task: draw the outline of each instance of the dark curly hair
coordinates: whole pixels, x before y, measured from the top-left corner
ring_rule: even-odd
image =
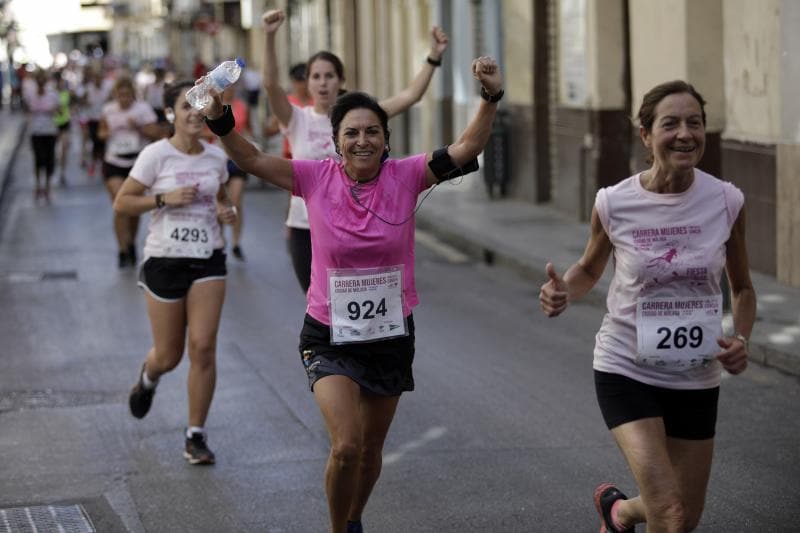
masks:
[[[377,116],[380,122],[384,132],[384,138],[388,144],[390,132],[388,125],[388,116],[386,112],[379,104],[375,98],[363,92],[354,91],[348,92],[338,97],[335,103],[330,110],[330,116],[333,132],[333,138],[338,154],[338,135],[341,122],[346,114],[350,111],[356,109],[367,109],[373,111]]]

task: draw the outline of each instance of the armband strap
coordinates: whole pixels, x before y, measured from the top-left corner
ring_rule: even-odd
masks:
[[[442,62],[441,58],[437,60],[432,58],[433,57],[429,56],[426,59],[427,63],[435,67],[441,66]]]
[[[227,135],[235,127],[235,121],[230,104],[223,107],[223,113],[219,118],[215,119],[204,118],[205,122],[212,133],[220,137]]]
[[[453,162],[447,150],[448,145],[433,152],[431,160],[428,165],[439,183],[459,177],[478,170],[479,166],[477,158],[470,161],[461,167],[456,166]]]

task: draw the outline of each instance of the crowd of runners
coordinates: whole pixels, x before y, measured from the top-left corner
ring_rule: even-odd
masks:
[[[324,479],[332,532],[363,532],[361,516],[381,471],[383,445],[403,392],[414,390],[413,362],[415,350],[414,216],[419,194],[440,183],[475,171],[505,89],[498,64],[487,56],[453,68],[470,69],[480,91],[479,105],[463,132],[443,146],[398,159],[392,155],[388,120],[422,99],[449,45],[448,36],[437,26],[430,31],[430,50],[407,89],[380,101],[346,84],[346,66],[335,54],[321,50],[291,69],[292,91],[280,85],[276,37],[286,18],[281,10],[263,14],[264,43],[260,77],[271,120],[254,128],[259,85],[241,82],[214,98],[202,111],[191,108],[184,95],[209,68],[196,65],[191,76],[181,76],[164,64],[134,72],[98,61],[33,72],[22,83],[21,98],[30,117],[29,130],[35,161],[34,202],[49,205],[53,176],[63,188],[71,184],[66,169],[71,128],[80,131],[81,170],[90,178],[101,177],[114,207],[110,236],[118,246],[117,268],[138,268],[152,330],[152,343],[136,370],[128,402],[132,416],[143,419],[152,407],[160,377],[174,369],[188,353],[188,415],[183,452],[190,464],[214,464],[205,427],[215,389],[217,333],[225,295],[226,252],[243,261],[241,199],[248,175],[289,192],[288,251],[307,304],[305,317],[298,317],[299,359],[326,425],[331,444]],[[545,315],[555,317],[594,286],[611,261],[614,275],[607,297],[607,313],[593,347],[596,390],[600,410],[638,485],[631,499],[611,482],[598,483],[594,499],[603,532],[625,532],[646,521],[649,531],[688,531],[700,524],[711,467],[721,373],[739,374],[747,367],[748,341],[755,319],[755,300],[745,244],[744,197],[735,186],[696,168],[705,150],[705,100],[690,83],[666,80],[645,95],[636,118],[651,166],[597,193],[586,250],[580,260],[562,275],[549,263],[539,300]],[[282,155],[265,153],[253,143],[255,134],[284,134],[287,143]],[[722,332],[723,273],[730,281],[734,331]],[[139,216],[151,213],[142,251],[138,247]],[[369,288],[369,298],[353,299],[353,287]],[[231,239],[226,239],[224,225],[232,225]]]

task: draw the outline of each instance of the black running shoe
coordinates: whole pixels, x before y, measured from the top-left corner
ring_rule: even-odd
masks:
[[[232,253],[233,255],[237,260],[244,261],[245,259],[243,252],[240,246],[236,245],[232,247]]]
[[[128,255],[126,252],[120,251],[118,254],[118,266],[120,269],[124,268],[128,266]]]
[[[363,527],[361,521],[348,521],[347,524],[347,533],[363,533]]]
[[[134,266],[135,267],[137,263],[137,259],[136,248],[135,244],[130,244],[128,248],[127,255],[130,266]]]
[[[140,419],[146,416],[151,406],[155,392],[155,387],[151,389],[145,388],[142,375],[145,369],[144,363],[140,372],[138,381],[131,390],[129,396],[129,408],[133,416]]]
[[[184,458],[186,458],[190,464],[197,465],[210,465],[215,463],[215,455],[207,446],[204,433],[192,433],[191,438],[186,438],[185,443]]]
[[[594,494],[594,501],[597,511],[601,518],[601,524],[600,533],[635,533],[635,528],[630,528],[623,530],[619,530],[614,527],[611,515],[612,506],[618,500],[625,500],[628,498],[611,483],[603,483],[596,488]]]

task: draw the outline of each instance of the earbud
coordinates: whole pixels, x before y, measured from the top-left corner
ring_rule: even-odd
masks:
[[[174,111],[168,108],[165,112],[165,116],[166,120],[170,123],[174,123],[175,117]]]

